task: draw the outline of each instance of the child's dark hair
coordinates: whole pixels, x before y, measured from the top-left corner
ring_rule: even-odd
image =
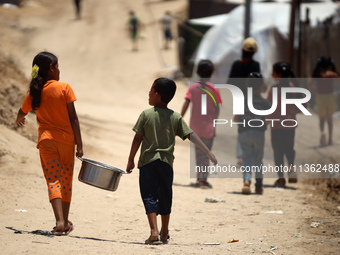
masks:
[[[169,103],[174,96],[176,91],[176,85],[174,81],[170,79],[166,78],[159,78],[154,81],[154,86],[155,92],[157,92],[161,97],[161,101],[164,103]]]
[[[264,80],[261,74],[256,72],[253,72],[249,74],[247,81],[248,82],[247,85],[252,88],[256,91],[257,90],[264,84]]]
[[[291,77],[292,73],[291,66],[286,62],[278,62],[273,65],[273,68],[277,74],[280,74],[282,78],[287,78]]]
[[[293,82],[295,86],[298,86],[297,81],[295,78],[295,75],[289,63],[285,62],[278,62],[273,65],[273,69],[277,74],[281,75],[281,78],[285,78],[281,80],[281,85],[285,87],[288,87],[290,82],[294,80],[294,82]]]
[[[197,70],[197,74],[202,78],[210,78],[212,74],[214,71],[214,64],[209,60],[200,60],[198,64]]]
[[[336,72],[336,68],[333,59],[332,59],[328,57],[323,57],[325,56],[318,58],[317,63],[313,72],[313,77],[321,77],[320,72],[323,70],[329,70],[335,72]]]
[[[30,96],[32,96],[32,109],[36,110],[37,109],[39,108],[41,100],[41,94],[44,84],[47,82],[48,78],[48,72],[50,69],[50,65],[55,66],[58,62],[58,58],[53,54],[49,52],[40,52],[40,53],[36,55],[33,61],[32,66],[33,68],[35,65],[39,68],[38,72],[37,77],[33,78],[32,76],[32,79],[30,83]]]

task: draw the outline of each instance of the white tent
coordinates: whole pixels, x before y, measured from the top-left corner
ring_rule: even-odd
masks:
[[[244,5],[240,5],[227,14],[199,19],[193,19],[189,21],[192,24],[206,24],[212,26],[204,36],[201,41],[195,56],[195,70],[198,62],[202,59],[209,59],[215,64],[216,70],[214,75],[211,80],[216,83],[225,83],[229,74],[232,63],[241,57],[241,51],[244,32],[244,13],[245,9]],[[251,9],[251,36],[255,38],[259,44],[257,53],[254,55],[254,59],[260,62],[262,75],[267,79],[271,77],[272,67],[272,63],[286,59],[282,54],[285,54],[286,44],[289,32],[289,25],[291,6],[289,3],[253,3]],[[307,7],[310,9],[310,18],[312,27],[317,25],[317,20],[321,21],[335,14],[339,9],[339,5],[331,2],[324,2],[322,3],[310,3],[301,5],[301,20],[305,19],[304,15]],[[196,81],[197,77],[194,70],[192,79]]]

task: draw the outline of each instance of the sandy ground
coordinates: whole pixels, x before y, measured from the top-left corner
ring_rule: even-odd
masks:
[[[132,175],[123,175],[117,192],[109,192],[82,183],[76,180],[82,163],[76,159],[73,198],[70,215],[76,229],[67,237],[50,237],[32,233],[36,230],[50,231],[54,225],[54,219],[48,199],[35,142],[36,134],[35,116],[30,114],[25,132],[18,133],[11,124],[0,125],[0,254],[169,254],[260,254],[264,252],[272,254],[339,254],[340,231],[339,210],[336,203],[326,200],[324,194],[302,181],[282,189],[271,187],[275,179],[266,177],[264,194],[245,196],[240,193],[242,184],[241,175],[237,178],[210,178],[213,189],[203,190],[191,187],[193,180],[189,175],[190,159],[190,147],[188,141],[177,140],[175,155],[174,199],[170,225],[171,242],[167,245],[153,247],[144,245],[144,241],[149,235],[149,229],[138,188],[138,169]],[[177,11],[185,8],[186,1],[146,1],[121,0],[83,1],[83,16],[81,20],[74,20],[74,9],[69,0],[54,1],[29,1],[20,9],[1,9],[1,27],[2,52],[22,70],[25,76],[29,78],[31,61],[36,53],[43,50],[54,52],[59,58],[61,80],[71,84],[78,99],[76,106],[81,124],[84,146],[85,157],[125,169],[133,135],[132,127],[141,111],[148,107],[148,91],[154,79],[161,75],[170,74],[178,64],[175,43],[169,51],[162,50],[160,28],[157,21],[166,10]],[[317,147],[319,134],[316,114],[311,117],[299,116],[299,126],[296,137],[297,164],[326,163],[339,163],[340,149],[339,122],[335,123],[335,145],[323,148]],[[131,44],[124,29],[129,9],[134,9],[146,25],[146,38],[140,42],[138,52],[131,52]],[[235,164],[236,129],[231,129],[227,137],[216,142],[213,151],[221,164]],[[185,80],[177,80],[177,94],[168,107],[180,112],[187,86]],[[267,132],[264,162],[273,164],[269,133]],[[204,199],[214,197],[225,201],[209,204]],[[222,111],[229,111],[231,106],[226,103]],[[23,92],[28,84],[19,84]],[[224,103],[229,101],[228,95],[223,95]],[[232,238],[239,242],[228,243]],[[19,106],[22,95],[18,96]]]

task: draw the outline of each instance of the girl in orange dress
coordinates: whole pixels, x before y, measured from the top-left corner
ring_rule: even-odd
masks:
[[[21,107],[18,112],[16,122],[19,127],[25,125],[25,117],[31,110],[35,111],[39,128],[39,133],[37,147],[39,150],[41,163],[48,190],[49,199],[52,206],[56,221],[56,225],[51,232],[56,235],[65,235],[72,231],[74,227],[71,221],[68,220],[72,191],[72,183],[74,162],[75,146],[79,157],[83,156],[83,148],[79,123],[74,104],[76,98],[70,85],[59,81],[59,75],[58,58],[50,52],[42,52],[35,56],[32,66],[32,79],[30,83],[30,88],[24,99]]]

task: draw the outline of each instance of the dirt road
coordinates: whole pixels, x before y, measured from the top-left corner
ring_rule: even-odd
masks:
[[[195,180],[189,177],[190,146],[188,141],[177,140],[175,155],[174,199],[170,225],[171,240],[169,244],[155,247],[144,245],[144,241],[149,235],[149,228],[139,193],[137,168],[132,175],[123,175],[118,190],[114,193],[92,187],[77,181],[81,161],[76,160],[73,199],[70,216],[75,225],[75,230],[67,237],[49,237],[31,232],[35,230],[50,230],[54,225],[54,218],[47,197],[45,183],[41,172],[36,144],[4,125],[0,125],[0,205],[0,254],[153,254],[261,254],[265,252],[271,254],[339,254],[340,231],[339,208],[314,193],[313,187],[299,183],[290,185],[285,190],[272,187],[274,178],[264,179],[265,189],[263,195],[244,196],[240,194],[242,183],[241,176],[237,178],[211,178],[212,190],[193,189],[189,184]],[[7,55],[11,56],[29,78],[32,57],[41,50],[51,51],[59,57],[61,80],[71,84],[78,99],[76,105],[82,128],[85,157],[125,169],[133,135],[132,127],[142,110],[148,108],[148,92],[154,79],[163,74],[169,74],[177,65],[175,45],[169,51],[162,50],[161,32],[158,21],[166,10],[175,11],[185,9],[186,1],[145,1],[121,0],[83,1],[82,20],[74,20],[75,12],[70,1],[62,0],[52,3],[46,0],[35,1],[31,0],[21,9],[1,10],[4,14],[3,27],[15,43],[6,42],[3,49]],[[316,115],[308,119],[301,116],[296,137],[297,163],[330,162],[332,158],[338,163],[340,147],[339,142],[330,147],[318,148],[318,129]],[[140,41],[139,51],[133,53],[125,29],[129,9],[134,9],[145,25],[146,38]],[[213,150],[221,163],[235,164],[235,151],[236,129],[231,129],[229,136],[215,144]],[[168,107],[180,112],[187,87],[184,80],[178,80],[176,96]],[[269,135],[267,131],[265,154],[265,163],[273,164]],[[335,142],[340,140],[339,123],[335,123]],[[28,120],[30,129],[36,125],[32,113]],[[223,200],[215,203],[204,202],[213,197]],[[224,102],[228,102],[228,95],[224,95]],[[239,242],[228,243],[232,238]],[[223,111],[230,110],[226,105]]]

